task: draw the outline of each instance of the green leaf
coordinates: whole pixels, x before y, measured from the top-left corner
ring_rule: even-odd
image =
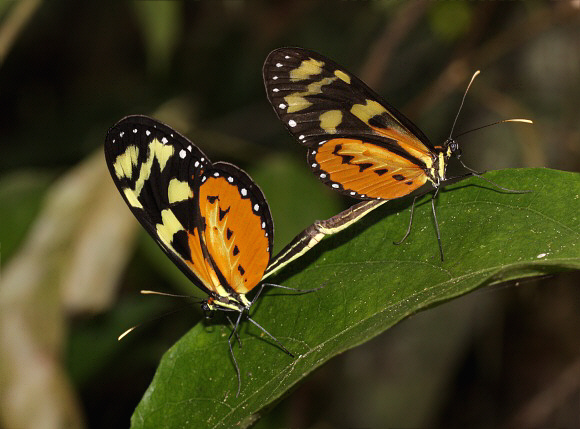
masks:
[[[132,417],[132,428],[171,426],[176,427],[216,428],[249,427],[271,405],[308,374],[334,356],[370,339],[412,314],[483,286],[514,279],[580,268],[580,174],[543,169],[491,171],[485,177],[506,188],[533,191],[525,194],[502,193],[480,178],[472,178],[446,188],[437,199],[437,211],[446,259],[440,262],[428,196],[416,208],[413,230],[404,244],[396,246],[391,243],[400,238],[407,228],[409,199],[397,200],[383,206],[357,224],[337,235],[326,239],[273,280],[282,284],[303,289],[324,285],[323,289],[309,294],[297,295],[271,290],[260,298],[252,310],[252,317],[296,354],[294,359],[285,354],[250,323],[244,323],[239,333],[243,346],[234,348],[242,376],[242,393],[236,398],[237,381],[227,345],[230,330],[227,324],[212,323],[198,324],[164,355],[153,381]]]

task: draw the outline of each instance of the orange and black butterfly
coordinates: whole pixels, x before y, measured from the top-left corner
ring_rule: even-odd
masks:
[[[120,121],[108,131],[105,143],[106,161],[114,182],[133,214],[169,257],[191,281],[209,295],[202,307],[206,310],[222,310],[239,314],[228,342],[238,377],[238,394],[240,386],[240,375],[232,348],[232,340],[243,314],[247,315],[253,302],[245,296],[259,284],[270,261],[273,242],[273,222],[269,207],[261,190],[246,173],[234,165],[223,162],[212,163],[192,142],[171,128],[147,116],[128,116]],[[292,356],[277,340],[248,316],[250,320],[277,342],[285,352]]]
[[[383,100],[357,77],[329,59],[317,53],[300,48],[281,48],[270,52],[263,66],[263,75],[267,96],[276,113],[291,134],[302,144],[308,147],[307,161],[314,174],[324,183],[344,195],[363,200],[389,200],[406,196],[429,182],[435,189],[434,198],[440,186],[446,179],[446,168],[451,157],[459,157],[461,153],[458,143],[451,137],[441,145],[433,145],[422,131],[398,110]],[[437,225],[437,232],[442,260],[443,256]],[[466,175],[478,174],[472,170]]]

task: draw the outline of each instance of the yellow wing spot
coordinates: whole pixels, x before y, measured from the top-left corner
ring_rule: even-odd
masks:
[[[168,200],[170,204],[177,202],[186,200],[194,195],[193,194],[189,185],[187,182],[181,181],[175,178],[170,181],[168,188]]]
[[[183,229],[183,227],[172,211],[170,209],[166,209],[161,212],[162,222],[156,225],[156,230],[159,237],[164,244],[170,247],[174,234]]]
[[[370,119],[375,116],[380,115],[387,112],[386,108],[376,101],[367,99],[365,104],[357,104],[353,105],[351,109],[351,113],[365,123],[368,124]]]
[[[143,207],[141,203],[139,201],[133,190],[129,188],[124,188],[123,191],[126,198],[129,204],[133,207],[142,209]]]
[[[320,122],[320,127],[325,131],[329,133],[336,133],[336,128],[342,121],[342,112],[339,110],[331,110],[321,114],[319,118]]]
[[[334,73],[335,77],[336,76],[343,81],[348,84],[350,84],[351,80],[349,75],[344,72],[340,70],[336,70]]]
[[[148,160],[152,163],[153,158],[157,159],[160,165],[160,170],[163,171],[165,167],[167,162],[174,152],[174,148],[170,145],[166,145],[162,143],[159,140],[155,139],[150,143],[149,148],[150,152]]]
[[[302,61],[299,67],[290,71],[290,78],[293,82],[307,79],[314,75],[318,75],[322,72],[322,68],[325,62],[316,60],[317,59],[310,58],[310,59]]]
[[[284,99],[288,107],[287,110],[288,113],[293,113],[304,109],[310,106],[312,103],[307,100],[303,95],[305,93],[296,93],[288,95]]]
[[[127,147],[124,153],[118,156],[115,161],[113,165],[115,174],[119,180],[125,178],[125,177],[131,179],[132,174],[133,166],[137,165],[139,152],[139,147],[132,145]]]
[[[308,96],[322,93],[322,87],[330,84],[337,79],[334,77],[327,77],[312,83],[307,86],[305,91],[293,93],[289,95],[284,97],[284,99],[288,105],[287,112],[292,113],[302,110],[313,104],[305,98]]]

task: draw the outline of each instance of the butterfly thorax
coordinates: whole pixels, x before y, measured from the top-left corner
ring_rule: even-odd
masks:
[[[449,158],[448,154],[448,150],[444,147],[440,146],[435,146],[434,151],[432,154],[432,161],[431,165],[428,165],[425,171],[428,180],[432,183],[434,187],[438,187],[441,182],[445,180],[447,161]]]
[[[433,163],[426,171],[429,181],[431,181],[434,186],[437,187],[446,179],[446,169],[450,158],[455,157],[459,158],[461,155],[461,151],[457,142],[453,138],[449,138],[440,146],[435,146],[433,154]]]

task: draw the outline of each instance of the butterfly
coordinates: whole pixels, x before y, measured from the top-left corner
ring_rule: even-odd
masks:
[[[134,215],[165,253],[186,276],[193,283],[209,296],[202,304],[204,311],[220,310],[238,314],[228,341],[230,350],[238,377],[238,395],[241,387],[241,377],[232,347],[232,340],[243,314],[277,343],[289,355],[294,356],[268,332],[247,315],[264,284],[251,301],[247,296],[260,282],[271,258],[273,242],[273,221],[268,204],[261,190],[245,172],[234,165],[224,162],[212,163],[206,155],[188,139],[168,126],[146,116],[127,116],[109,129],[105,142],[106,163],[116,186]]]
[[[432,200],[432,208],[442,261],[443,253],[434,204],[440,186],[447,180],[446,171],[450,158],[462,156],[457,140],[451,137],[440,145],[433,145],[427,137],[411,120],[385,101],[358,78],[333,61],[315,52],[299,48],[280,48],[271,52],[266,59],[263,68],[263,78],[268,99],[277,115],[292,135],[302,144],[308,148],[307,161],[311,170],[323,183],[342,194],[357,199],[378,201],[363,207],[362,216],[385,201],[407,196],[429,182],[435,190]],[[463,164],[469,171],[468,175],[480,175]],[[345,221],[352,223],[352,216],[347,216]],[[409,235],[410,227],[403,240]],[[507,120],[502,122],[527,120]]]

